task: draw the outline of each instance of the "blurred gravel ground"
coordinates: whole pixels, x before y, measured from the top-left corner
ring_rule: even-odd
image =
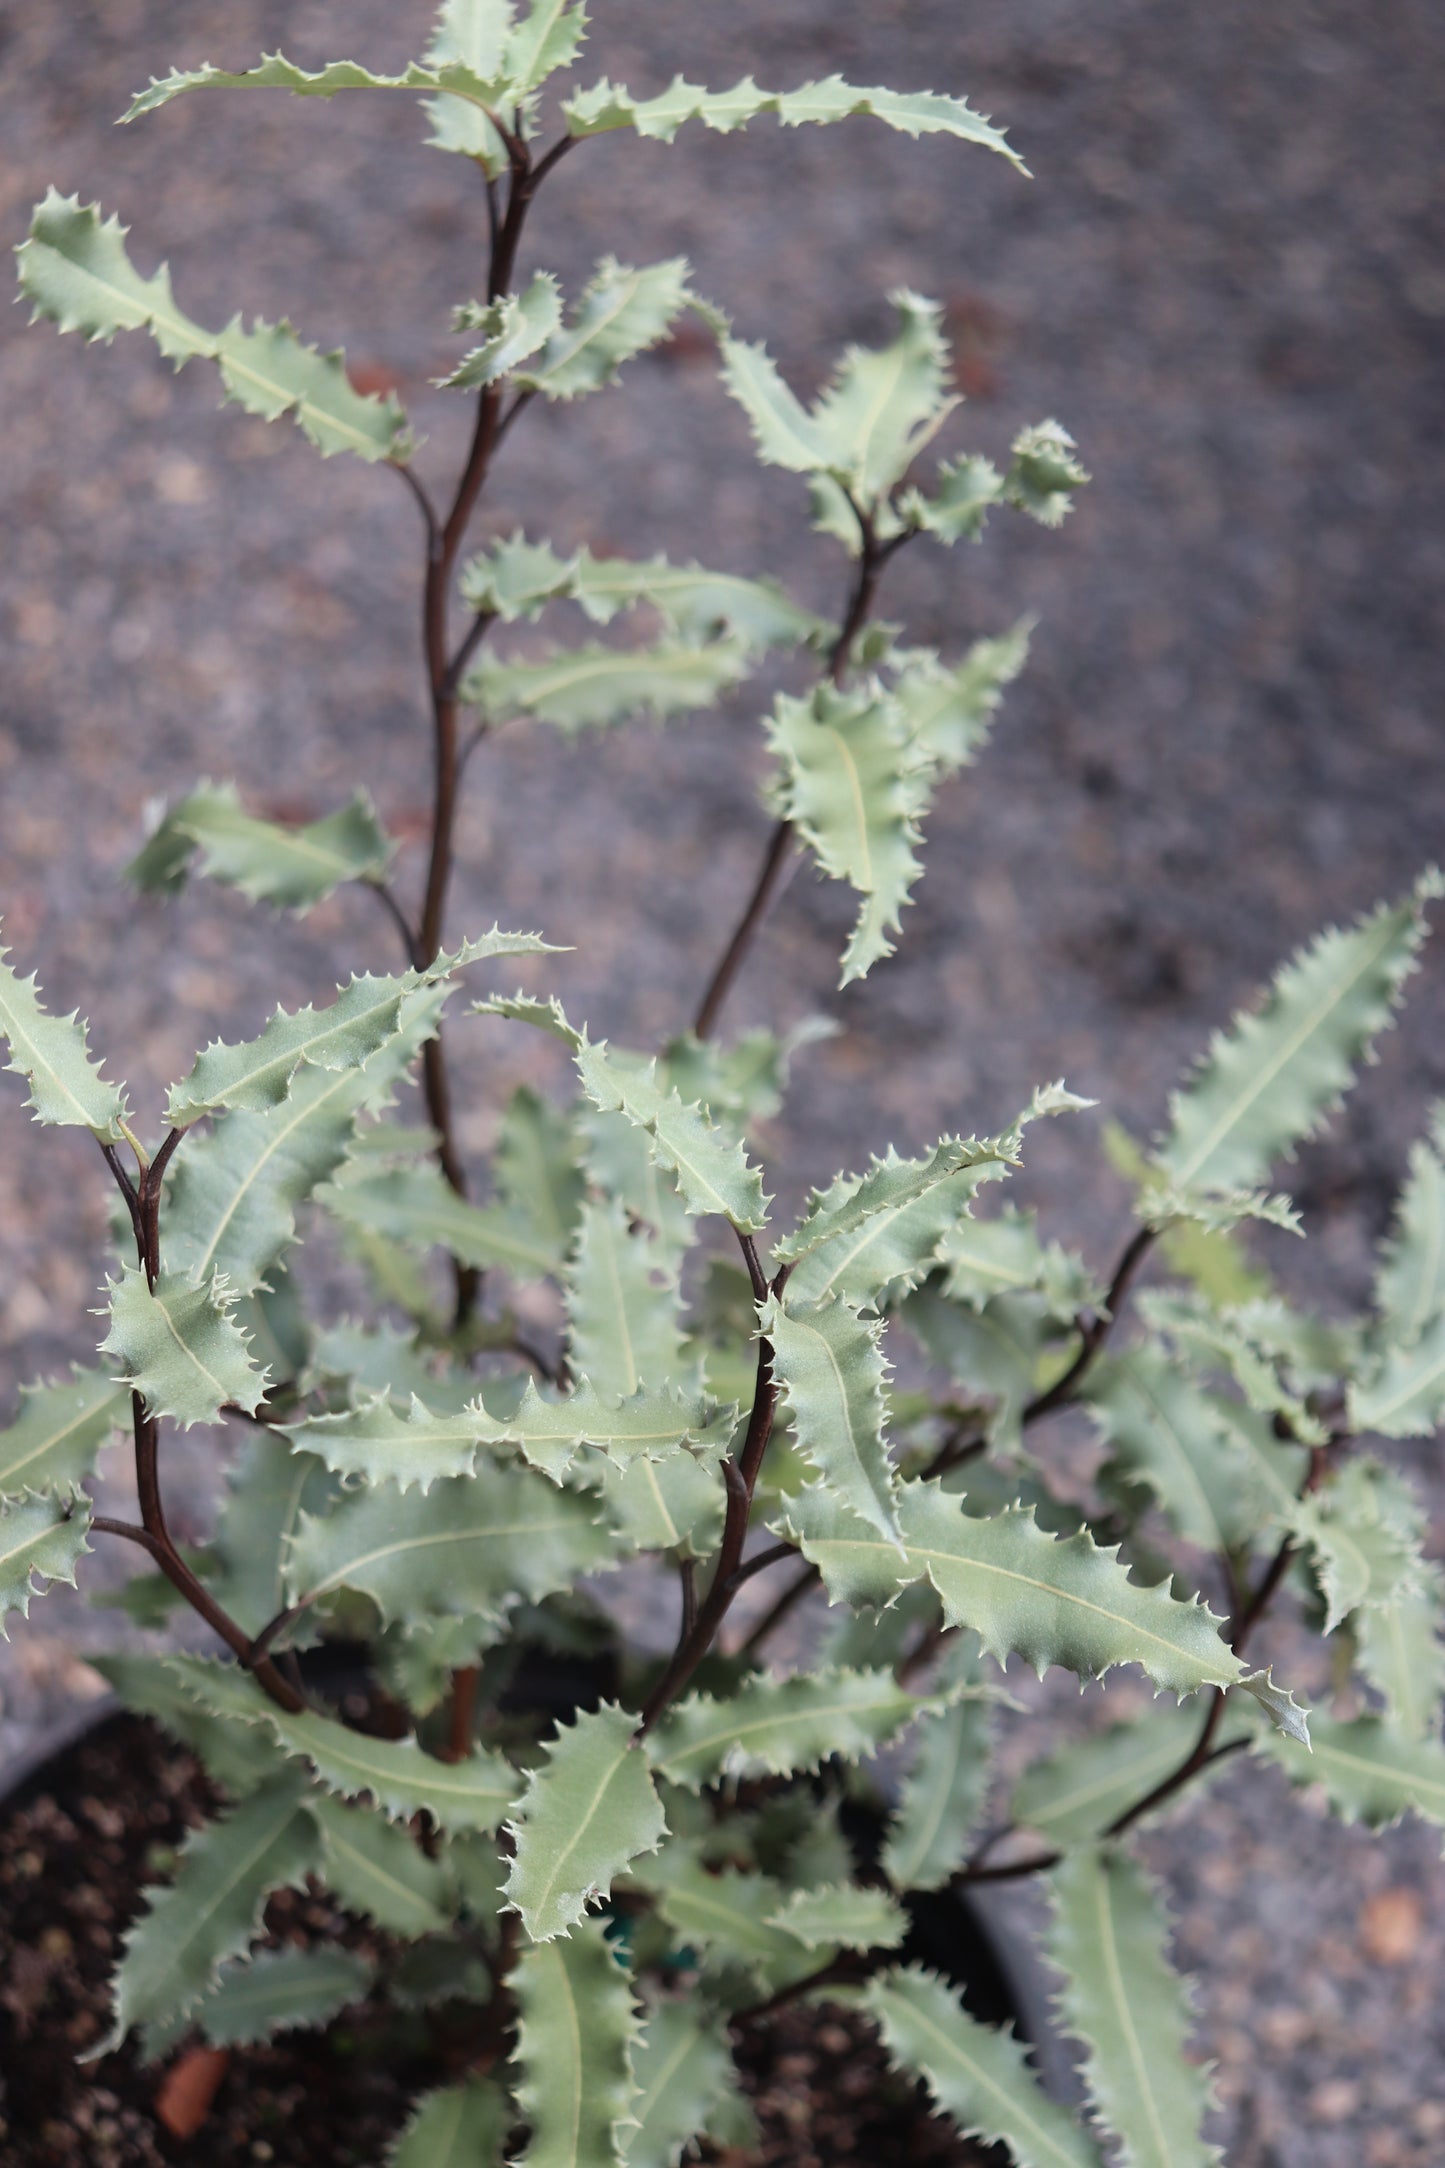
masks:
[[[906,282],[945,298],[970,402],[956,436],[996,457],[1019,424],[1054,413],[1075,432],[1096,482],[1060,536],[998,519],[980,551],[905,559],[883,602],[946,647],[1036,612],[1035,658],[980,769],[943,794],[900,959],[844,998],[831,993],[847,898],[800,876],[730,1015],[783,1025],[821,1006],[850,1036],[811,1053],[769,1157],[783,1201],[890,1136],[916,1146],[949,1125],[993,1129],[1054,1074],[1143,1129],[1202,1037],[1300,939],[1398,888],[1442,846],[1439,643],[1445,251],[1438,201],[1445,31],[1436,0],[1227,0],[1189,9],[1122,0],[863,6],[862,0],[596,1],[595,62],[635,87],[824,75],[960,90],[1009,126],[1038,180],[958,145],[912,145],[872,127],[588,146],[560,170],[530,243],[573,286],[600,253],[691,255],[699,284],[811,389],[844,341],[886,331],[885,291]],[[277,810],[318,813],[365,780],[393,828],[416,829],[427,797],[415,630],[416,512],[398,483],[216,407],[205,370],[172,378],[136,339],[91,354],[14,314],[0,350],[3,891],[7,936],[61,1008],[78,1004],[142,1110],[210,1035],[259,1027],[270,1000],[315,998],[351,967],[391,965],[387,926],[364,898],[341,898],[304,924],[236,917],[202,889],[175,906],[130,904],[115,882],[151,798],[210,772]],[[409,100],[190,99],[121,134],[108,125],[149,73],[207,58],[244,67],[264,48],[397,65],[422,43],[419,0],[110,0],[89,8],[13,0],[0,13],[0,224],[15,243],[48,182],[119,209],[143,267],[169,255],[182,303],[205,321],[257,309],[399,381],[439,476],[459,454],[463,414],[429,387],[451,356],[447,310],[481,286],[483,220],[467,169],[427,151]],[[1201,2039],[1219,2060],[1223,2137],[1236,2168],[1423,2168],[1445,2157],[1444,1889],[1434,1837],[1408,1827],[1375,1844],[1290,1804],[1263,1773],[1236,1769],[1210,1807],[1149,1840],[1180,1909],[1180,1953],[1202,1975]],[[640,1044],[685,1020],[763,842],[755,701],[717,718],[568,748],[546,731],[506,733],[474,763],[453,924],[534,923],[578,950],[548,977],[597,1029]],[[776,572],[820,608],[838,604],[843,568],[809,532],[790,478],[759,473],[703,355],[680,343],[602,399],[527,419],[499,465],[492,526]],[[11,1094],[0,1161],[0,1356],[9,1384],[88,1351],[106,1194],[79,1139],[28,1133]],[[1378,1069],[1295,1179],[1313,1239],[1287,1263],[1324,1300],[1358,1301],[1408,1140],[1445,1078],[1438,958]],[[4,1658],[0,1739],[12,1747],[87,1678],[75,1661],[95,1630],[82,1604],[50,1598]],[[1106,1173],[1081,1178],[1063,1123],[1033,1146],[1035,1189],[1102,1262],[1118,1244],[1124,1201]],[[474,1147],[531,1050],[457,1033]],[[214,1447],[178,1450],[179,1519],[203,1513]]]

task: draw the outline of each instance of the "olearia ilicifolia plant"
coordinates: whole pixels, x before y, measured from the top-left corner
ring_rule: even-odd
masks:
[[[18,1611],[112,1540],[147,1554],[127,1599],[138,1617],[189,1604],[226,1653],[111,1657],[107,1677],[199,1755],[226,1803],[149,1895],[115,1975],[112,2036],[158,2059],[193,2034],[234,2044],[399,1992],[471,2007],[395,2144],[395,2168],[462,2159],[550,2168],[667,2168],[701,2134],[747,2143],[733,2044],[800,1997],[849,2003],[964,2132],[1001,2140],[1021,2168],[1218,2161],[1161,1895],[1136,1858],[1134,1834],[1247,1750],[1371,1826],[1413,1811],[1445,1822],[1440,1583],[1408,1481],[1363,1440],[1429,1436],[1445,1406],[1445,1139],[1417,1144],[1366,1316],[1329,1322],[1299,1308],[1244,1250],[1242,1222],[1298,1223],[1269,1173],[1335,1106],[1397,1003],[1438,877],[1301,952],[1183,1083],[1154,1145],[1117,1147],[1137,1189],[1137,1232],[1104,1274],[1000,1196],[1040,1119],[1077,1120],[1082,1102],[1052,1083],[1005,1129],[840,1174],[791,1226],[775,1221],[749,1131],[778,1107],[789,1049],[765,1034],[720,1037],[725,1000],[794,853],[858,893],[844,984],[891,954],[934,790],[977,755],[1028,637],[1019,626],[947,660],[873,614],[887,565],[903,550],[974,542],[994,509],[1057,525],[1084,476],[1058,424],[1024,427],[1007,467],[931,448],[954,410],[938,307],[901,292],[891,344],[848,351],[811,407],[673,262],[607,261],[578,296],[522,257],[532,205],[599,133],[853,122],[1019,160],[963,99],[822,82],[787,91],[567,87],[585,52],[583,0],[447,0],[425,59],[388,78],[355,63],[170,74],[136,98],[130,119],[206,89],[422,96],[439,150],[480,167],[491,224],[487,290],[458,297],[452,388],[476,415],[466,464],[443,496],[417,474],[406,416],[281,322],[204,328],[132,260],[119,222],[52,192],[18,254],[33,312],[91,341],[147,330],[166,361],[214,363],[229,400],[394,478],[416,499],[435,812],[416,905],[391,886],[395,848],[366,795],[308,826],[256,818],[229,783],[204,782],[165,811],[129,872],[148,891],[204,876],[281,910],[306,911],[344,882],[369,883],[395,923],[401,966],[202,1054],[147,1119],[101,1073],[80,1022],[46,1014],[33,980],[0,966],[0,1025],[37,1121],[90,1130],[135,1239],[109,1271],[99,1357],[60,1382],[34,1385],[0,1444],[0,1603]],[[549,952],[540,934],[453,930],[446,912],[464,755],[505,721],[574,733],[705,709],[764,662],[788,683],[766,714],[772,829],[756,884],[687,1031],[658,1054],[597,1041],[544,993],[473,1000],[493,1033],[552,1033],[576,1069],[565,1104],[523,1087],[500,1109],[490,1167],[463,1164],[441,1023],[464,978]],[[762,459],[801,478],[843,599],[827,624],[764,579],[480,533],[492,468],[513,427],[605,387],[692,310],[703,316]],[[1022,1875],[1044,1883],[1061,2024],[1084,2045],[1082,2110],[1049,2098],[1017,2038],[971,2017],[946,1981],[901,1956],[914,1896]],[[427,1961],[377,1971],[351,1951],[264,1947],[267,1898],[309,1878]],[[210,1541],[183,1556],[168,1527],[160,1446],[166,1429],[225,1424],[238,1445]],[[1064,1744],[1007,1693],[1009,1662],[1098,1682],[1122,1666],[1152,1682],[1155,1703]],[[1341,1653],[1339,1698],[1309,1718],[1252,1655],[1280,1596]],[[328,1222],[375,1281],[373,1314],[320,1324],[298,1245]],[[310,1650],[330,1636],[358,1643],[391,1719],[377,1737],[329,1704]],[[630,1643],[606,1576],[641,1561],[677,1631],[665,1661]],[[1051,1417],[1084,1409],[1104,1443],[1101,1473],[1069,1493],[1033,1449]],[[97,1515],[85,1486],[101,1448],[133,1433],[139,1521]],[[598,1686],[559,1720],[528,1682],[582,1653]],[[530,624],[566,603],[608,634],[538,655]],[[1023,1720],[1044,1733],[1010,1792],[992,1776],[995,1738]],[[842,1807],[871,1796],[878,1841],[862,1851]],[[398,1118],[394,1096],[419,1067],[426,1122]],[[890,1392],[890,1349],[935,1385]],[[769,1662],[785,1617],[801,1668]]]

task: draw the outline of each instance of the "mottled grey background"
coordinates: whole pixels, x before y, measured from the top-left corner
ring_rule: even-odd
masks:
[[[981,550],[907,557],[883,603],[948,650],[1029,610],[1041,619],[1032,665],[979,769],[941,794],[900,958],[841,999],[832,992],[848,898],[799,875],[730,1014],[737,1025],[827,1010],[849,1036],[809,1055],[769,1159],[784,1200],[873,1144],[998,1125],[1054,1074],[1147,1129],[1181,1063],[1291,945],[1395,890],[1440,850],[1441,348],[1445,287],[1437,173],[1445,97],[1445,27],[1433,0],[1222,0],[1192,9],[1121,0],[863,6],[860,0],[597,0],[592,60],[636,89],[754,73],[780,86],[837,69],[859,81],[961,90],[1009,127],[1037,179],[959,144],[911,144],[872,125],[719,139],[692,129],[672,151],[615,137],[579,150],[546,191],[528,250],[576,285],[599,253],[690,255],[698,283],[811,390],[842,343],[886,331],[886,290],[906,282],[945,299],[970,400],[954,436],[997,457],[1019,424],[1054,414],[1072,429],[1096,481],[1060,535],[998,519]],[[341,897],[300,927],[194,896],[134,905],[116,882],[150,798],[210,772],[277,810],[319,814],[364,781],[394,828],[415,830],[427,799],[416,637],[417,516],[398,482],[227,412],[201,367],[173,379],[142,340],[88,353],[12,313],[0,349],[5,554],[0,579],[0,892],[9,940],[61,1007],[79,1004],[142,1111],[210,1034],[256,1028],[272,998],[312,999],[353,966],[390,963],[388,927],[366,898]],[[49,181],[121,212],[143,268],[168,255],[181,303],[206,322],[258,309],[396,379],[428,441],[421,468],[443,476],[462,444],[462,409],[429,388],[455,351],[446,314],[484,282],[481,204],[467,168],[428,151],[410,100],[195,97],[121,133],[108,125],[149,73],[207,58],[244,67],[263,47],[395,66],[420,45],[427,9],[413,0],[104,0],[92,7],[13,2],[0,12],[0,222],[13,242]],[[1203,1974],[1203,2039],[1218,2059],[1237,2168],[1424,2168],[1445,2150],[1439,1963],[1445,1904],[1434,1839],[1410,1828],[1375,1844],[1309,1814],[1258,1771],[1236,1770],[1217,1800],[1148,1846],[1183,1907],[1179,1952]],[[715,718],[565,746],[548,731],[508,731],[474,763],[453,925],[534,924],[576,947],[552,981],[598,1029],[642,1044],[685,1020],[762,847],[756,703],[743,695]],[[808,531],[796,484],[751,466],[745,429],[692,343],[636,365],[620,391],[527,419],[498,466],[491,525],[777,573],[817,607],[837,606],[843,567]],[[28,1130],[13,1092],[0,1110],[0,1361],[11,1383],[89,1349],[107,1197],[83,1139]],[[1445,1078],[1438,960],[1378,1068],[1295,1178],[1313,1239],[1286,1262],[1325,1301],[1358,1300],[1409,1136]],[[0,1738],[13,1744],[87,1678],[74,1662],[94,1628],[83,1604],[53,1599],[3,1658]],[[1103,1262],[1123,1227],[1123,1196],[1058,1123],[1034,1148],[1035,1191]],[[473,1147],[532,1050],[479,1032],[456,1035]],[[180,1519],[202,1510],[215,1440],[176,1467]]]

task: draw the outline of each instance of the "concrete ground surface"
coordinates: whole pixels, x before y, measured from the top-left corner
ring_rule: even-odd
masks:
[[[945,301],[969,402],[948,441],[1000,456],[1018,425],[1054,415],[1072,429],[1095,481],[1060,534],[999,517],[979,550],[910,553],[889,577],[882,608],[947,650],[1034,612],[1035,653],[978,768],[941,792],[899,956],[842,997],[833,991],[849,898],[799,873],[728,1014],[735,1026],[829,1013],[847,1035],[808,1054],[769,1141],[769,1174],[784,1203],[871,1148],[1004,1124],[1038,1081],[1059,1075],[1147,1133],[1180,1066],[1293,945],[1401,887],[1444,846],[1440,721],[1445,244],[1437,201],[1445,32],[1435,0],[1226,0],[1189,10],[1136,0],[932,0],[883,8],[852,0],[596,0],[591,61],[633,87],[819,77],[961,91],[1007,126],[1037,178],[959,143],[911,143],[876,126],[589,143],[562,166],[538,207],[527,252],[576,288],[599,255],[691,257],[697,285],[812,390],[843,343],[887,332],[886,292],[910,284]],[[265,808],[315,816],[364,782],[394,831],[416,834],[429,788],[416,633],[419,522],[398,481],[227,411],[201,364],[174,378],[139,337],[90,353],[14,310],[0,343],[0,801],[4,935],[59,1009],[80,1008],[144,1117],[206,1039],[258,1028],[272,1001],[320,998],[350,969],[392,967],[387,924],[368,897],[343,895],[303,923],[244,913],[202,888],[175,903],[133,902],[117,880],[153,798],[222,775]],[[0,12],[0,225],[13,243],[50,182],[119,211],[143,269],[168,256],[181,304],[204,322],[277,315],[402,391],[440,479],[463,446],[462,403],[431,388],[457,351],[447,314],[484,283],[484,217],[469,170],[429,150],[412,100],[194,97],[119,133],[109,125],[149,74],[207,59],[240,68],[266,50],[394,67],[422,46],[428,10],[410,0],[110,0],[96,10],[12,0]],[[1173,1894],[1233,2168],[1422,2168],[1445,2157],[1444,1883],[1436,1836],[1414,1825],[1368,1841],[1242,1768],[1145,1848]],[[574,949],[546,977],[597,1032],[645,1045],[686,1020],[763,847],[757,693],[712,717],[564,743],[550,730],[506,729],[472,764],[452,928],[536,924]],[[620,390],[526,418],[500,459],[484,528],[772,572],[817,608],[837,609],[846,575],[789,476],[761,470],[697,340],[635,365]],[[1409,1142],[1445,1081],[1445,963],[1437,956],[1349,1109],[1292,1173],[1312,1237],[1285,1260],[1300,1289],[1333,1306],[1359,1302]],[[90,1352],[108,1198],[82,1138],[28,1130],[14,1090],[0,1110],[0,1363],[8,1387]],[[0,1740],[13,1749],[87,1683],[97,1623],[81,1601],[50,1597],[3,1654]],[[1082,1127],[1053,1123],[1031,1151],[1033,1193],[1103,1265],[1125,1229],[1125,1201]],[[532,1052],[473,1026],[455,1034],[466,1143],[478,1150]],[[198,1433],[174,1455],[178,1519],[200,1523],[219,1447]],[[1437,1524],[1445,1490],[1417,1454]]]

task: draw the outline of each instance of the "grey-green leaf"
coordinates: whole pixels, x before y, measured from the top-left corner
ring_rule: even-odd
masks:
[[[938,1704],[910,1693],[887,1671],[815,1670],[789,1678],[760,1675],[748,1679],[726,1700],[696,1692],[670,1708],[644,1743],[655,1768],[670,1781],[693,1790],[725,1778],[791,1774],[815,1769],[833,1753],[854,1759],[871,1753],[912,1719]]]
[[[173,1883],[152,1893],[147,1911],[126,1937],[125,1952],[114,1981],[114,2026],[105,2046],[118,2045],[132,2026],[186,2015],[208,1990],[222,1961],[245,1949],[255,1935],[266,1898],[276,1888],[295,1886],[319,1864],[320,1842],[313,1819],[301,1804],[306,1782],[299,1773],[287,1772],[271,1780],[229,1814],[201,1829],[185,1842]]]
[[[1183,1695],[1204,1687],[1245,1683],[1242,1664],[1219,1635],[1218,1622],[1203,1604],[1175,1599],[1166,1586],[1139,1587],[1114,1552],[1101,1549],[1085,1531],[1060,1539],[1044,1533],[1028,1508],[1014,1507],[987,1518],[974,1518],[939,1483],[908,1482],[899,1486],[898,1511],[905,1557],[866,1523],[814,1486],[789,1502],[787,1524],[808,1559],[819,1567],[835,1601],[886,1603],[901,1584],[928,1575],[941,1596],[948,1624],[971,1626],[999,1662],[1016,1652],[1038,1671],[1058,1663],[1084,1677],[1099,1677],[1116,1664],[1137,1663],[1162,1687]]]
[[[1218,2168],[1224,2157],[1200,2135],[1203,2118],[1212,2104],[1206,2075],[1187,2057],[1192,2018],[1185,1988],[1166,1960],[1167,1920],[1142,1868],[1120,1852],[1083,1850],[1070,1853],[1052,1875],[1055,1912],[1048,1953],[1066,1978],[1059,2005],[1065,2023],[1088,2047],[1084,2078],[1103,2127],[1120,2140],[1119,2160],[1128,2168]]]
[[[1349,1417],[1352,1428],[1389,1437],[1432,1437],[1445,1417],[1445,1311],[1441,1311],[1412,1344],[1400,1345],[1390,1339],[1365,1369],[1364,1375],[1351,1380],[1348,1389]]]
[[[110,340],[119,329],[149,329],[161,353],[178,368],[195,356],[216,362],[228,395],[249,412],[271,421],[289,413],[323,456],[346,449],[369,461],[405,459],[409,449],[405,417],[395,400],[362,395],[350,385],[341,353],[325,355],[301,341],[287,322],[271,325],[258,319],[247,332],[238,314],[221,333],[206,332],[176,306],[166,265],[147,280],[136,272],[124,249],[126,230],[116,218],[102,221],[99,205],[81,206],[78,197],[63,198],[52,188],[33,216],[29,237],[18,252],[20,283],[36,314],[54,320],[62,332],[78,330],[87,341]]]
[[[897,1889],[931,1889],[942,1887],[962,1864],[983,1804],[990,1775],[992,1707],[983,1699],[958,1699],[945,1708],[924,1716],[918,1726],[916,1758],[901,1787],[882,1855],[883,1869]]]
[[[426,1857],[407,1830],[389,1821],[381,1812],[347,1804],[327,1795],[311,1795],[303,1807],[320,1832],[323,1850],[320,1872],[343,1907],[371,1919],[388,1932],[414,1938],[439,1930],[448,1922],[446,1877],[440,1863]]]
[[[507,661],[485,654],[464,681],[463,698],[497,723],[519,716],[535,717],[569,733],[619,724],[647,714],[659,719],[712,706],[722,692],[746,676],[752,663],[750,649],[734,638],[695,642],[673,636],[645,649],[584,644],[539,661]]]
[[[452,1616],[498,1617],[520,1596],[535,1601],[615,1562],[615,1545],[594,1520],[595,1507],[530,1469],[481,1466],[473,1477],[435,1484],[427,1493],[388,1494],[383,1489],[353,1494],[325,1517],[304,1515],[290,1549],[287,1579],[293,1598],[307,1593],[315,1599],[348,1587],[370,1596],[386,1620]]]
[[[215,1271],[206,1285],[196,1286],[180,1273],[162,1272],[152,1291],[142,1271],[123,1266],[120,1281],[106,1283],[110,1299],[110,1329],[100,1352],[114,1356],[120,1367],[120,1381],[143,1396],[152,1415],[171,1418],[187,1428],[214,1420],[224,1405],[234,1404],[254,1413],[264,1395],[268,1377],[251,1362],[246,1338],[231,1316],[235,1298],[222,1275]]]
[[[876,2021],[895,2069],[925,2081],[933,2101],[966,2135],[1006,2144],[1018,2168],[1098,2168],[1098,2151],[1065,2111],[1045,2093],[1030,2069],[1023,2046],[1009,2031],[983,2025],[971,2016],[944,1981],[916,1966],[889,1968],[850,1999]]]
[[[1117,1817],[1146,1798],[1162,1781],[1185,1763],[1197,1743],[1201,1726],[1197,1710],[1155,1706],[1132,1722],[1114,1725],[1030,1763],[1014,1788],[1009,1809],[1010,1819],[1060,1848],[1097,1839]],[[1250,1729],[1228,1717],[1216,1743],[1222,1746],[1250,1733]]]
[[[656,1061],[614,1050],[570,1026],[558,1005],[520,998],[477,1003],[480,1012],[525,1020],[551,1032],[571,1048],[586,1097],[603,1113],[621,1113],[630,1125],[646,1133],[652,1159],[674,1177],[688,1210],[696,1215],[721,1214],[741,1232],[758,1232],[766,1223],[768,1199],[763,1196],[761,1173],[749,1164],[743,1142],[715,1124],[701,1106],[684,1104],[676,1091],[666,1084]]]
[[[182,885],[197,853],[201,875],[237,889],[247,898],[303,914],[349,881],[381,881],[396,846],[383,830],[367,793],[359,791],[340,811],[310,823],[283,824],[245,813],[235,784],[205,782],[164,813],[141,851],[126,869],[128,877],[142,890],[174,891]]]
[[[808,698],[779,697],[767,727],[768,741],[782,768],[772,795],[778,813],[790,820],[829,877],[847,882],[862,897],[858,920],[843,959],[841,985],[865,976],[872,963],[892,953],[902,910],[921,871],[919,821],[928,802],[934,771],[910,734],[902,711],[877,683],[843,692],[824,682]]]
[[[1408,1178],[1400,1195],[1395,1225],[1379,1262],[1373,1301],[1386,1338],[1392,1346],[1411,1347],[1445,1308],[1445,1142],[1445,1105],[1434,1109],[1431,1139],[1418,1141],[1410,1151]]]
[[[610,256],[602,260],[571,315],[513,370],[513,380],[521,390],[565,401],[601,388],[612,380],[626,362],[662,341],[692,297],[688,287],[689,265],[682,257],[639,268],[623,264]]]
[[[42,1588],[58,1581],[74,1586],[76,1565],[89,1548],[86,1539],[91,1516],[88,1500],[24,1495],[0,1501],[0,1636],[8,1637],[4,1621],[16,1609],[26,1616],[38,1581]]]
[[[638,2090],[630,2111],[636,2123],[622,2134],[622,2156],[629,2168],[675,2168],[690,2141],[703,2131],[718,2101],[728,2095],[735,2084],[733,2058],[723,2019],[691,1998],[686,2001],[660,2000],[649,2009],[632,2060]]]
[[[714,131],[729,133],[763,114],[774,114],[783,126],[826,125],[856,115],[870,116],[912,137],[939,133],[969,141],[1001,154],[1022,171],[1022,162],[997,129],[960,99],[935,93],[856,88],[837,75],[782,93],[763,91],[748,77],[727,91],[710,92],[677,77],[666,91],[648,100],[635,100],[630,92],[605,80],[570,98],[562,107],[572,135],[583,136],[628,127],[643,136],[670,143],[685,123],[695,118]]]
[[[76,1368],[62,1382],[22,1386],[18,1420],[0,1433],[0,1495],[14,1495],[28,1491],[73,1494],[93,1468],[97,1455],[110,1436],[129,1421],[130,1393],[100,1372]]]
[[[591,1199],[582,1206],[574,1253],[568,1264],[566,1288],[570,1363],[573,1374],[584,1376],[601,1392],[625,1400],[646,1385],[685,1380],[691,1367],[685,1353],[679,1316],[680,1294],[676,1275],[650,1230],[635,1224],[619,1199]]]
[[[329,2023],[341,2010],[365,1997],[375,1972],[370,1961],[342,1948],[261,1950],[246,1963],[228,1963],[192,2015],[209,2044],[220,2047],[251,2045],[278,2032],[318,2028]]]
[[[1259,1750],[1280,1765],[1294,1785],[1322,1785],[1333,1809],[1347,1822],[1361,1822],[1373,1829],[1388,1827],[1411,1811],[1445,1829],[1445,1749],[1437,1736],[1411,1738],[1375,1714],[1344,1720],[1317,1714],[1312,1717],[1309,1751],[1294,1740],[1270,1731],[1261,1731]]]
[[[881,1347],[883,1321],[866,1319],[840,1300],[795,1311],[775,1296],[759,1308],[759,1328],[772,1347],[772,1369],[791,1413],[798,1447],[832,1493],[887,1537],[898,1540],[894,1476],[884,1436],[887,1365]]]
[[[591,1898],[608,1893],[613,1879],[638,1855],[656,1850],[668,1828],[645,1755],[633,1745],[637,1719],[621,1708],[605,1705],[558,1732],[545,1763],[534,1772],[512,1823],[516,1850],[506,1886],[507,1896],[533,1942],[548,1942],[580,1922]]]
[[[7,952],[0,948],[0,1030],[10,1054],[4,1067],[30,1081],[29,1107],[40,1124],[85,1127],[105,1143],[119,1140],[126,1109],[123,1091],[105,1080],[89,1054],[87,1026],[73,1013],[69,1018],[53,1018],[40,1005],[35,978],[21,979],[5,959]]]
[[[520,2068],[516,2103],[530,2126],[530,2140],[517,2168],[616,2168],[635,2092],[632,2053],[638,2030],[630,1977],[596,1920],[577,1923],[568,1936],[524,1947],[512,1978],[520,2017],[515,2061]]]
[[[498,1754],[478,1749],[459,1761],[442,1761],[424,1752],[414,1739],[377,1737],[352,1729],[313,1709],[295,1713],[282,1710],[241,1667],[176,1656],[167,1666],[184,1692],[214,1717],[257,1725],[289,1755],[302,1759],[326,1788],[344,1799],[370,1798],[386,1816],[405,1822],[426,1811],[440,1829],[494,1833],[517,1796],[518,1781],[509,1764]]]
[[[501,2168],[507,2136],[515,2118],[509,2096],[494,2079],[476,2074],[455,2084],[433,2090],[421,2099],[389,2159],[389,2168]]]
[[[1227,1032],[1217,1035],[1196,1075],[1171,1101],[1171,1127],[1157,1154],[1165,1178],[1180,1188],[1248,1189],[1263,1179],[1273,1161],[1313,1134],[1352,1082],[1357,1065],[1388,1022],[1425,935],[1424,905],[1443,891],[1440,876],[1432,870],[1396,906],[1382,906],[1346,931],[1327,931],[1279,972],[1263,1010],[1238,1016]]]

